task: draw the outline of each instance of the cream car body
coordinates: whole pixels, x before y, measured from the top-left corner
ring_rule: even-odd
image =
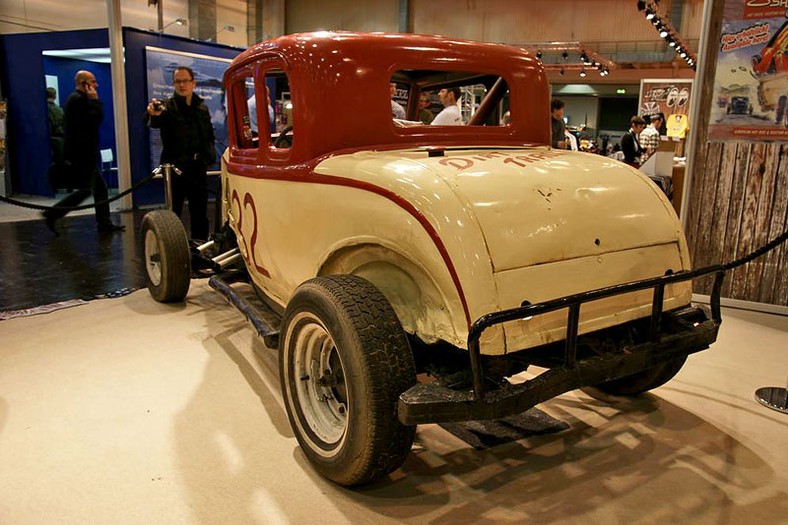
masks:
[[[209,277],[209,284],[243,315],[268,347],[277,347],[282,399],[294,435],[309,463],[327,479],[349,486],[375,481],[400,467],[411,450],[418,424],[490,420],[519,414],[566,391],[587,387],[607,395],[636,395],[656,388],[675,377],[690,355],[714,343],[720,323],[719,293],[724,272],[716,268],[691,271],[687,246],[671,204],[652,181],[633,168],[602,156],[550,149],[549,87],[541,63],[524,49],[431,36],[318,32],[284,36],[249,48],[233,61],[223,80],[227,102],[228,147],[222,158],[222,219],[208,243],[190,244],[180,219],[170,210],[149,212],[140,224],[148,290],[161,303],[184,300],[192,277]],[[691,278],[716,273],[710,315],[691,303]],[[426,93],[435,114],[457,97],[463,125],[431,125],[423,110]],[[275,100],[274,121],[267,111],[251,112],[250,97],[259,109]],[[407,119],[394,118],[392,100],[404,108]],[[537,369],[533,378],[520,375],[531,366]]]
[[[225,202],[231,224],[256,284],[283,307],[299,284],[314,276],[341,273],[361,275],[377,286],[392,303],[406,331],[428,342],[443,340],[463,348],[471,322],[488,313],[628,281],[652,277],[690,268],[687,247],[671,205],[649,179],[620,163],[602,157],[538,147],[518,149],[470,149],[444,150],[442,156],[431,156],[423,149],[372,151],[333,155],[318,162],[308,180],[253,179],[225,173]],[[508,323],[500,330],[490,330],[482,342],[482,353],[495,354],[532,347],[562,338],[566,317],[559,312],[538,318]],[[588,304],[581,315],[581,334],[649,315],[652,295],[645,290]],[[684,283],[667,288],[665,309],[688,304],[691,290]]]

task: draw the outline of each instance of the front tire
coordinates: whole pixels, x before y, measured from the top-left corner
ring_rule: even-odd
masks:
[[[371,283],[357,276],[345,275],[315,278],[302,284],[296,291],[285,312],[280,339],[280,379],[287,414],[296,437],[305,455],[320,474],[341,485],[352,486],[376,480],[397,469],[411,450],[416,427],[402,425],[397,418],[397,403],[400,394],[415,384],[416,374],[412,352],[396,314],[386,299]]]
[[[183,300],[188,292],[191,276],[191,255],[187,236],[181,220],[172,212],[167,210],[157,210],[148,213],[144,216],[141,227],[141,234],[142,252],[144,260],[147,287],[152,297],[159,302],[178,302]]]

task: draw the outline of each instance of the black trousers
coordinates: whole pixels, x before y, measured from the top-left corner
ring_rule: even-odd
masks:
[[[92,172],[88,177],[89,183],[89,187],[84,187],[73,192],[61,200],[52,208],[48,212],[48,216],[58,220],[63,217],[72,210],[60,209],[79,205],[92,194],[95,202],[98,203],[95,207],[96,220],[98,225],[107,225],[111,223],[110,218],[110,207],[107,201],[108,197],[108,190],[105,182],[97,166],[92,168]]]
[[[207,240],[209,233],[209,224],[207,212],[207,178],[205,166],[200,160],[185,166],[178,164],[178,168],[182,171],[181,175],[172,175],[172,199],[173,211],[176,215],[181,216],[184,201],[188,199],[190,216],[191,239]]]

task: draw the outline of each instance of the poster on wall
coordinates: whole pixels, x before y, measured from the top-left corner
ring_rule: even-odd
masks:
[[[638,115],[652,117],[661,113],[665,116],[666,135],[681,139],[685,138],[689,127],[689,104],[693,81],[689,79],[645,79],[641,81]]]
[[[756,0],[725,0],[720,42],[710,116],[709,140],[760,140],[765,141],[788,140],[788,6],[786,1]]]
[[[174,90],[172,84],[173,72],[177,66],[186,66],[192,68],[197,82],[194,92],[202,98],[209,109],[216,137],[217,159],[220,158],[227,145],[227,136],[226,113],[222,80],[225,71],[231,62],[229,59],[163,49],[146,45],[146,64],[148,101],[152,98],[165,99],[173,95]],[[151,168],[158,166],[162,147],[159,130],[150,129]],[[209,169],[218,169],[218,160],[217,164]]]

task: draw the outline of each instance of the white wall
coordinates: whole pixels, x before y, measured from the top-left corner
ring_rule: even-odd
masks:
[[[106,28],[108,24],[107,0],[84,0],[74,1],[52,0],[1,0],[0,5],[0,33],[16,33],[71,30],[78,29]],[[148,5],[145,0],[121,2],[121,25],[145,29],[156,29],[158,24],[157,7]],[[179,18],[188,18],[188,0],[164,0],[163,13],[164,24]],[[188,28],[174,24],[167,29],[167,33],[182,36],[188,36]]]
[[[102,28],[106,28],[108,24],[107,11],[107,0],[0,0],[0,34]],[[222,31],[216,39],[221,43],[246,48],[247,0],[216,0],[217,32],[226,25],[235,26],[235,32]],[[148,6],[146,0],[122,0],[121,5],[121,22],[123,26],[156,30],[158,26],[158,12],[156,6]],[[163,0],[163,24],[166,25],[178,18],[189,18],[189,0]],[[173,24],[166,28],[165,33],[189,38],[189,27]]]

